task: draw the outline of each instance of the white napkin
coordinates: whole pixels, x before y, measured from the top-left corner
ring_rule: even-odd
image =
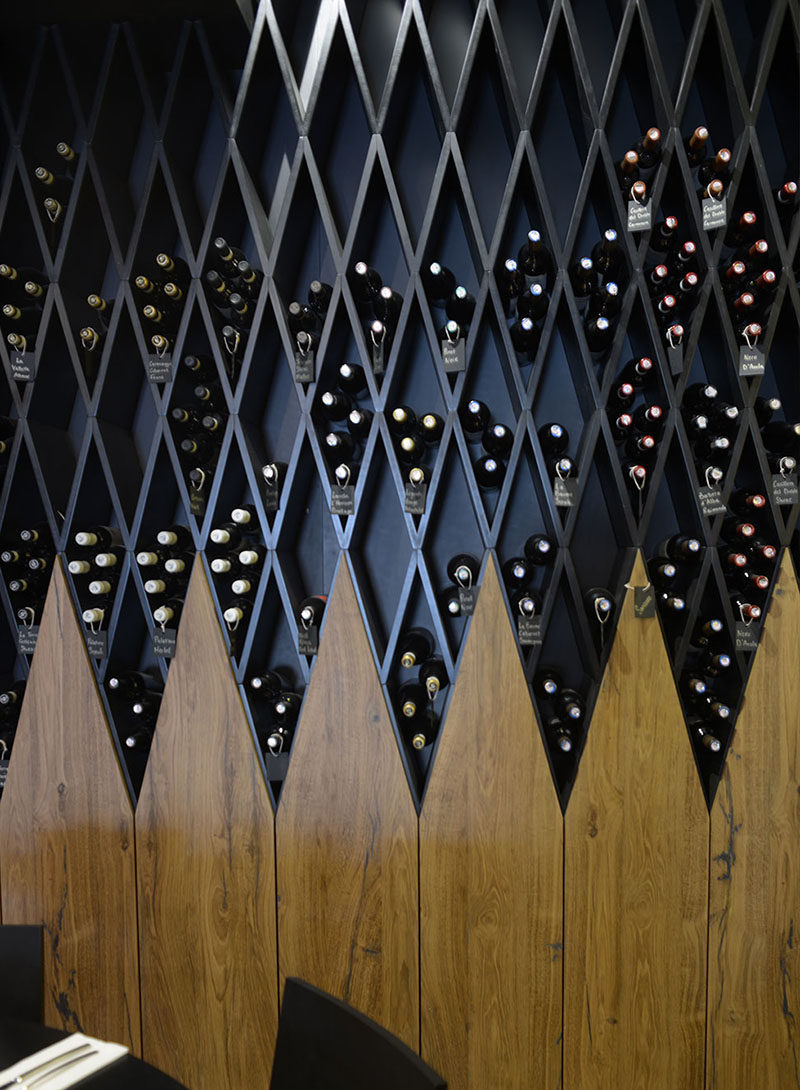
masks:
[[[129,1051],[125,1046],[89,1037],[80,1033],[75,1033],[66,1038],[26,1057],[10,1067],[0,1072],[0,1086],[52,1059],[70,1052],[83,1044],[90,1044],[95,1051],[71,1066],[56,1073],[36,1084],[35,1090],[63,1090],[76,1085],[92,1074],[117,1060]],[[30,1076],[32,1081],[36,1078],[35,1074]],[[72,1057],[65,1057],[64,1063]]]

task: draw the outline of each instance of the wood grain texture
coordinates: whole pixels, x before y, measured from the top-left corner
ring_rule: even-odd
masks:
[[[418,834],[417,817],[356,599],[347,560],[342,556],[327,608],[325,624],[277,812],[277,864],[280,976],[299,976],[354,1006],[417,1049],[419,1033],[418,982]]]
[[[134,820],[132,809],[60,562],[56,562],[46,602],[0,810],[0,854],[3,870],[3,922],[44,925],[45,1023],[121,1042],[138,1052],[141,1044],[137,942]]]
[[[785,554],[711,816],[711,859],[709,955],[708,1090],[787,1090],[800,1087],[800,710],[797,699],[798,649],[800,645],[800,595],[789,554]]]
[[[709,818],[657,619],[635,619],[632,589],[628,591],[566,815],[565,844],[565,944],[564,1021],[565,1090],[700,1090],[704,1078]],[[643,586],[648,582],[641,556],[637,558],[630,583]]]
[[[420,823],[421,960],[422,1057],[444,1076],[452,1090],[557,1088],[561,1081],[563,821],[493,561],[490,555],[423,806]]]
[[[194,1090],[268,1086],[277,1027],[277,971],[274,888],[274,819],[251,735],[224,645],[200,559],[195,563],[136,815],[138,863],[143,1042],[143,1057]]]

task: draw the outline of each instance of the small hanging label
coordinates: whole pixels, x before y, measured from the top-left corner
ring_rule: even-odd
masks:
[[[667,353],[671,374],[674,376],[681,374],[683,370],[683,347],[681,343],[672,346],[667,343]]]
[[[18,653],[22,655],[33,655],[35,650],[39,632],[39,626],[37,625],[18,627],[17,645]]]
[[[29,382],[34,381],[37,373],[35,355],[33,352],[18,353],[14,352],[10,356],[11,376],[15,381]]]
[[[0,762],[0,795],[5,787],[9,763],[9,759],[2,759]]]
[[[643,204],[635,200],[628,200],[628,211],[627,230],[630,232],[638,232],[652,229],[652,207],[650,203]]]
[[[372,337],[372,368],[374,376],[382,376],[385,370],[384,345],[385,338],[381,338],[379,342],[376,343]]]
[[[725,195],[719,200],[709,197],[702,199],[702,206],[703,230],[708,231],[716,229],[725,226],[727,221],[727,210],[726,212],[727,199]]]
[[[638,619],[648,619],[655,616],[655,601],[652,586],[634,586],[634,616]]]
[[[569,508],[574,506],[577,494],[577,480],[573,478],[563,478],[556,476],[553,481],[554,500],[557,507],[562,507]]]
[[[266,752],[264,755],[268,779],[273,782],[284,780],[288,769],[289,757],[289,753],[273,754]]]
[[[456,373],[465,371],[466,365],[465,342],[463,337],[454,342],[444,338],[441,343],[443,365],[445,373]]]
[[[175,653],[177,630],[156,628],[154,631],[152,644],[153,654],[158,657],[173,658]]]
[[[739,349],[739,365],[738,372],[740,376],[752,376],[763,375],[765,370],[765,359],[763,350],[756,346],[751,346],[742,345]]]
[[[279,491],[277,481],[265,481],[263,488],[264,507],[266,512],[274,512],[278,510],[279,504]]]
[[[204,517],[206,510],[206,498],[204,493],[190,487],[190,511],[192,515],[199,517]]]
[[[312,351],[305,354],[296,349],[294,356],[294,378],[296,382],[305,384],[314,382],[315,378],[315,355]]]
[[[416,485],[410,482],[406,482],[405,489],[405,493],[404,512],[413,515],[421,515],[425,513],[427,490],[427,484],[423,482],[422,484]]]
[[[174,370],[173,359],[171,353],[165,353],[163,356],[155,355],[148,356],[147,363],[147,372],[149,381],[157,383],[171,382],[174,376]]]
[[[778,505],[785,506],[790,506],[798,503],[798,479],[796,475],[786,475],[780,474],[772,474],[772,493],[774,502]]]
[[[477,588],[473,586],[469,587],[464,587],[458,586],[458,593],[461,616],[470,616],[474,614],[477,594]]]
[[[330,506],[331,514],[345,516],[353,515],[355,511],[354,493],[355,489],[353,485],[333,485],[331,489],[331,499]]]
[[[97,659],[103,659],[107,657],[108,634],[107,630],[99,630],[95,632],[86,631],[86,643],[88,652],[91,657]]]
[[[713,517],[725,512],[726,508],[721,499],[722,494],[720,489],[708,486],[698,487],[697,494],[703,514],[707,517]]]
[[[542,643],[542,634],[541,625],[542,619],[539,615],[530,617],[531,616],[517,615],[517,630],[519,642],[521,646],[540,646]]]
[[[753,652],[757,650],[758,644],[758,626],[753,623],[746,624],[740,621],[735,623],[735,643],[737,651],[748,652]]]
[[[316,655],[318,650],[318,628],[315,624],[306,628],[301,626],[298,631],[298,653],[309,656]]]

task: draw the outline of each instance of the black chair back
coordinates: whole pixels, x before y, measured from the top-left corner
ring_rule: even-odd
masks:
[[[446,1083],[406,1045],[385,1029],[344,1002],[297,978],[288,978],[285,985],[270,1090],[446,1090]]]
[[[37,925],[1,925],[0,930],[0,1016],[41,1023],[43,1018],[43,955],[42,951],[43,929]]]

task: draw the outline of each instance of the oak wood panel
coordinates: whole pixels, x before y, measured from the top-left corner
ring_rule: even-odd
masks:
[[[348,561],[343,553],[328,604],[319,651],[293,745],[291,761],[276,815],[279,949],[281,979],[296,975],[355,1006],[416,1049],[418,1045],[418,836],[417,817],[352,584]]]
[[[708,1090],[785,1090],[800,1086],[800,794],[800,708],[797,701],[798,649],[800,645],[800,595],[788,552],[781,568],[711,816],[711,856],[709,961]]]
[[[0,853],[3,869],[3,919],[5,923],[44,925],[45,1020],[48,1024],[122,1042],[138,1053],[141,1045],[137,940],[134,816],[60,562],[55,561],[0,809]]]
[[[563,821],[493,560],[490,554],[421,814],[420,845],[422,1056],[445,1077],[451,1090],[483,1090],[491,1085],[513,1090],[559,1086],[561,1072]]]
[[[277,1027],[277,974],[274,871],[274,821],[268,795],[213,606],[201,560],[194,567],[136,815],[140,920],[143,1056],[193,1090],[268,1086]]]
[[[657,619],[637,619],[634,615],[632,590],[626,591],[622,614],[565,818],[565,945],[564,1018],[565,1090],[700,1090],[704,1078],[709,818]],[[642,558],[638,555],[630,583],[643,587],[648,583]]]

